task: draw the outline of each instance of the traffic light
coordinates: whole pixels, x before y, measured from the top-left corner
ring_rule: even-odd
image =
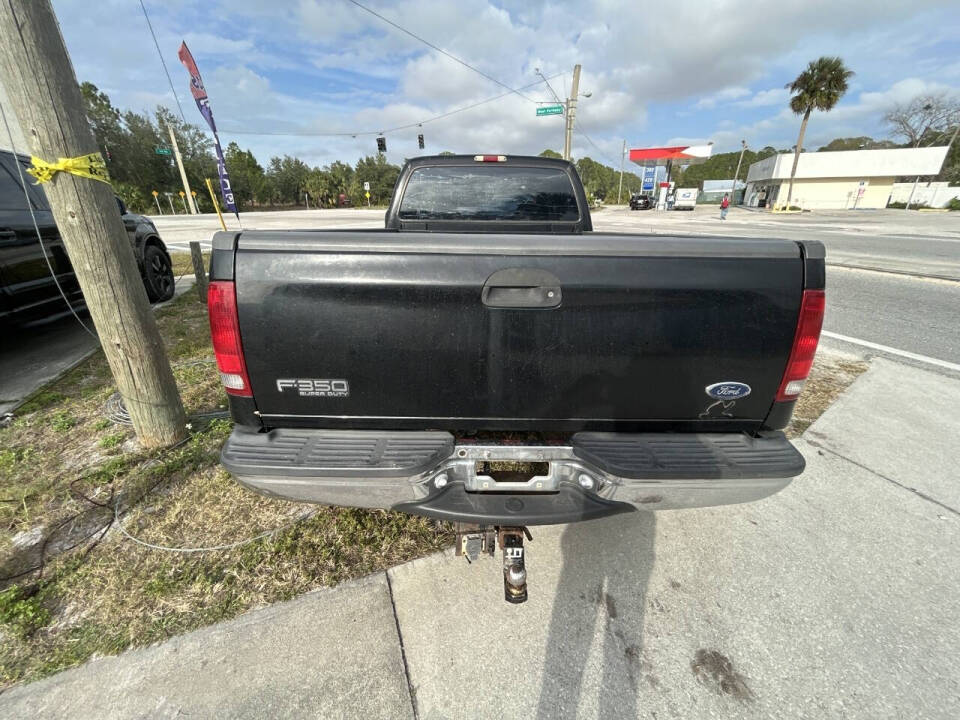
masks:
[[[379,153],[386,153],[386,138],[380,135],[377,139],[377,147]]]
[[[418,134],[418,143],[419,149],[424,149],[425,147],[424,135],[422,134]]]

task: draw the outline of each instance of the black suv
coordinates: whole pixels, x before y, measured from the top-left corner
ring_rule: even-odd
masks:
[[[645,210],[650,209],[653,205],[653,201],[651,196],[638,193],[631,194],[630,203],[630,210]]]
[[[53,279],[38,238],[15,163],[19,161],[24,169],[30,165],[29,158],[0,150],[0,321],[20,325],[56,319],[70,312]],[[150,302],[163,302],[174,295],[174,279],[170,256],[150,218],[128,212],[122,201],[116,199]],[[30,201],[50,263],[63,290],[74,309],[85,308],[84,300],[43,190],[26,175]]]

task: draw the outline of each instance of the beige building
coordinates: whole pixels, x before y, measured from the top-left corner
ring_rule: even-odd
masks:
[[[943,164],[948,147],[937,147],[802,153],[798,163],[791,204],[806,209],[873,209],[886,207],[892,191],[895,178],[899,176],[926,176],[938,174]],[[769,207],[785,205],[790,174],[794,157],[791,152],[772,156],[752,164],[749,168],[744,203],[753,207]]]

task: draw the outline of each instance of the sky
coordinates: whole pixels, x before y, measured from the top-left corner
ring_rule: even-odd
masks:
[[[386,131],[389,161],[435,152],[535,154],[546,148],[563,149],[563,116],[536,117],[537,102],[552,102],[554,96],[536,73],[539,67],[558,96],[567,97],[574,64],[582,64],[579,102],[572,154],[618,165],[623,140],[629,148],[714,141],[714,153],[738,149],[743,138],[751,148],[789,148],[795,143],[800,120],[790,112],[785,87],[810,61],[822,55],[839,55],[855,73],[846,95],[832,112],[812,115],[805,145],[814,149],[837,137],[888,137],[882,113],[893,104],[927,92],[960,93],[960,17],[955,0],[840,2],[789,0],[752,6],[742,2],[540,2],[536,0],[405,0],[396,3],[362,0],[365,5],[525,96],[511,92],[344,0],[144,0],[186,120],[204,124],[188,91],[188,76],[175,55],[182,39],[187,41],[202,73],[223,143],[235,141],[266,164],[271,156],[292,154],[315,166],[374,154],[376,132]],[[147,112],[160,103],[176,110],[176,104],[138,0],[52,0],[79,80],[94,82],[120,108]],[[432,117],[499,96],[503,97],[434,121]],[[417,149],[417,133],[425,135],[426,151]],[[328,138],[330,132],[374,134]],[[414,123],[423,126],[389,132],[390,128]]]

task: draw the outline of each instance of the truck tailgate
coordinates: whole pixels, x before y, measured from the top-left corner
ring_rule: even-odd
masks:
[[[234,267],[241,338],[255,402],[265,425],[337,428],[552,430],[755,430],[769,412],[791,349],[802,294],[804,267],[799,245],[790,241],[602,234],[564,235],[399,233],[372,230],[245,232],[239,236]],[[743,383],[751,389],[747,396],[719,405],[704,389],[721,381]]]

